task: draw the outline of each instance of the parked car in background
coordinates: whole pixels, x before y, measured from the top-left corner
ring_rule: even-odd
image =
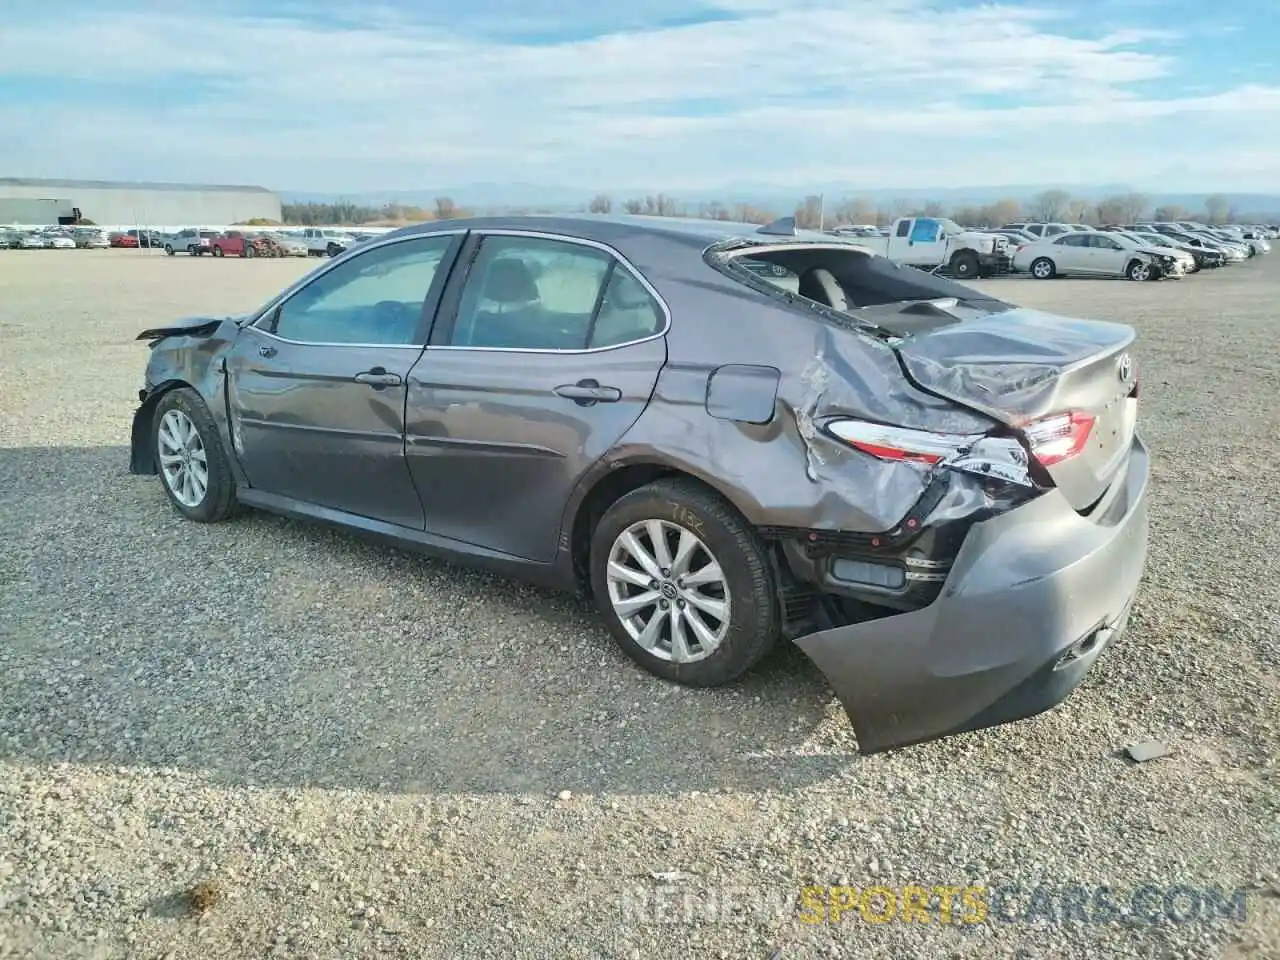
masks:
[[[1004,225],[1004,229],[1017,229],[1030,234],[1040,239],[1044,239],[1065,233],[1071,232],[1070,226],[1064,223],[1054,222],[1018,221]]]
[[[874,225],[868,224],[849,224],[837,226],[830,231],[833,235],[840,236],[865,237],[875,237],[881,235],[880,228]]]
[[[132,234],[125,232],[114,232],[109,235],[109,246],[116,248],[137,248],[139,245],[139,240],[136,234]]]
[[[311,256],[336,256],[344,252],[351,244],[351,236],[345,231],[328,228],[305,228],[302,233],[302,239],[306,241]]]
[[[1191,255],[1173,249],[1144,244],[1119,233],[1099,231],[1078,232],[1073,231],[1018,248],[1015,254],[1015,263],[1019,270],[1025,270],[1038,279],[1051,279],[1057,276],[1094,276],[1123,277],[1136,281],[1156,280],[1165,277],[1179,279],[1195,267]]]
[[[165,244],[165,237],[159,232],[144,228],[132,228],[125,232],[136,241],[133,246],[144,248],[162,248]]]
[[[45,234],[45,247],[53,249],[76,249],[77,243],[70,233],[61,231],[50,231]]]
[[[1149,232],[1135,228],[1122,231],[1143,243],[1172,248],[1184,251],[1192,256],[1198,269],[1222,267],[1226,262],[1225,255],[1220,251],[1181,242],[1171,236],[1167,236],[1153,231]]]
[[[308,243],[295,235],[278,232],[270,232],[266,234],[280,251],[282,256],[296,256],[305,257],[310,255],[310,249]]]
[[[72,232],[72,237],[77,248],[88,249],[104,249],[109,248],[110,244],[106,231],[96,227],[79,227]]]
[[[1014,245],[1036,242],[1042,238],[1021,229],[1003,227],[988,231],[1008,236]]]
[[[209,241],[209,251],[212,256],[217,257],[229,256],[244,257],[253,256],[255,252],[250,238],[238,230],[229,230],[211,237]]]
[[[18,231],[6,228],[0,228],[0,249],[8,249],[17,248],[19,245]]]
[[[1191,236],[1216,244],[1240,261],[1246,260],[1254,256],[1254,250],[1245,242],[1220,233],[1207,230],[1191,232]]]
[[[888,237],[856,236],[850,240],[904,265],[932,270],[943,269],[958,279],[971,279],[1009,272],[1012,264],[1012,246],[1008,238],[1000,234],[966,230],[954,221],[945,218],[905,217],[894,221]]]
[[[1023,309],[821,233],[713,221],[586,216],[465,218],[408,228],[350,250],[245,316],[156,320],[138,336],[151,344],[132,430],[130,471],[157,476],[176,513],[196,522],[221,521],[241,505],[337,523],[406,547],[589,594],[622,651],[656,676],[692,686],[724,685],[754,667],[780,642],[793,641],[825,672],[855,726],[859,748],[869,753],[1030,717],[1063,700],[1125,628],[1146,560],[1149,454],[1137,433],[1138,381],[1131,327]]]
[[[166,254],[173,257],[177,252],[184,251],[193,256],[200,256],[210,252],[212,248],[212,242],[219,234],[215,231],[186,228],[165,238],[163,245]]]
[[[1213,250],[1222,253],[1227,263],[1239,263],[1247,259],[1246,251],[1238,245],[1225,242],[1219,238],[1183,230],[1175,225],[1163,223],[1150,224],[1150,229],[1180,243],[1199,248]]]

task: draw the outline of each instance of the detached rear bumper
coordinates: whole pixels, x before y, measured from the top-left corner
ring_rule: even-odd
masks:
[[[919,610],[800,637],[796,642],[828,678],[853,724],[862,753],[872,753],[1023,719],[1052,708],[1071,693],[1105,647],[1123,632],[1146,559],[1149,456],[1145,445],[1135,436],[1126,475],[1115,484],[1089,518],[1081,517],[1056,490],[971,529],[938,600]]]

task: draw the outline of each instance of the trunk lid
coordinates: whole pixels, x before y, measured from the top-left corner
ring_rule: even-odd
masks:
[[[1004,424],[1019,429],[1054,415],[1079,412],[1094,418],[1081,452],[1045,467],[1056,485],[1076,510],[1084,512],[1101,498],[1126,462],[1136,425],[1138,371],[1129,350],[1136,336],[1133,329],[1123,324],[1072,319],[1025,308],[1015,308],[915,332],[894,346],[909,376],[926,390],[983,413]]]

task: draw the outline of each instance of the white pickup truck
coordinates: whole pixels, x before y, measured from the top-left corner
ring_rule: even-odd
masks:
[[[900,263],[927,270],[944,270],[956,279],[970,279],[1008,272],[1012,269],[1013,248],[1008,238],[1002,235],[970,231],[945,218],[921,217],[905,217],[895,221],[886,237],[854,237],[854,242]]]
[[[301,239],[308,245],[309,256],[335,256],[343,252],[351,245],[352,239],[348,233],[340,230],[329,228],[306,228],[302,233]]]

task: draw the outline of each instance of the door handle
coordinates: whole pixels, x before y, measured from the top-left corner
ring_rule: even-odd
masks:
[[[588,406],[598,402],[618,402],[622,396],[621,390],[615,387],[607,386],[601,386],[596,379],[587,378],[579,381],[575,384],[557,386],[553,391],[559,396],[573,400],[581,406]]]
[[[258,350],[258,352],[261,357],[268,358],[275,356],[277,352],[277,348],[269,345],[261,345]]]
[[[387,372],[384,367],[379,366],[357,374],[353,378],[355,382],[368,385],[378,390],[382,389],[388,386],[397,386],[403,383],[402,377],[398,374]]]

